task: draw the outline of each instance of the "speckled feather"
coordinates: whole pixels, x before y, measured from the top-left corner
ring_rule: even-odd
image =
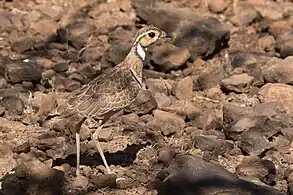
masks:
[[[66,118],[79,113],[86,117],[101,117],[111,111],[119,110],[131,104],[137,96],[141,88],[139,84],[132,75],[132,74],[128,68],[121,68],[115,67],[107,72],[97,77],[90,83],[75,91],[70,94],[66,102],[66,108],[61,115],[62,118]]]

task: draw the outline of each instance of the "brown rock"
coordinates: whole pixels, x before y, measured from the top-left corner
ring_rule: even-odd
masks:
[[[179,100],[190,100],[194,96],[193,89],[193,80],[192,78],[188,76],[178,82],[178,84],[176,88],[175,95]]]
[[[42,20],[37,21],[39,22],[32,23],[30,24],[30,28],[35,31],[35,32],[40,34],[43,35],[50,35],[56,33],[57,27],[57,22],[53,21],[55,20],[44,19]]]
[[[157,92],[160,93],[164,93],[166,95],[170,95],[172,91],[173,86],[168,81],[163,79],[158,79],[150,78],[146,80],[146,84],[148,88],[148,90],[150,90],[153,94]]]
[[[154,118],[166,123],[173,125],[176,129],[181,130],[183,129],[185,125],[185,121],[184,120],[181,116],[171,113],[159,110],[154,110],[153,112]]]
[[[116,187],[117,183],[116,185],[116,178],[117,178],[116,174],[104,174],[102,175],[93,175],[91,181],[94,185],[94,188],[98,189],[103,188],[108,186],[111,187]]]
[[[1,154],[0,159],[0,173],[1,175],[5,175],[6,173],[10,171],[14,168],[16,167],[17,163],[15,159],[13,157],[13,153],[11,149],[7,145],[2,142],[1,144],[0,142],[0,150]]]
[[[279,49],[280,53],[280,57],[284,58],[288,56],[292,56],[293,54],[292,49],[293,51],[293,30],[286,32],[280,36],[277,37],[276,44],[276,48]]]
[[[275,82],[289,84],[293,83],[293,56],[290,56],[284,59],[275,58],[271,58],[267,61],[265,65],[262,69],[262,74],[265,80],[268,82],[274,83]]]
[[[259,39],[259,45],[262,51],[270,52],[274,51],[275,47],[275,42],[276,42],[274,37],[270,35],[266,35],[268,36],[264,36]]]
[[[219,13],[224,11],[227,7],[229,5],[229,1],[225,0],[211,0],[210,2],[209,0],[208,6],[211,11],[215,13]]]
[[[32,61],[29,60],[28,62],[19,61],[15,61],[10,63],[6,65],[6,70],[5,68],[6,75],[5,73],[6,78],[9,82],[16,83],[24,81],[37,81],[41,79],[41,73],[36,63]]]
[[[158,162],[162,162],[166,165],[170,165],[169,164],[173,158],[174,158],[176,154],[174,150],[170,149],[163,149],[165,150],[161,150],[158,155]]]
[[[223,90],[238,92],[248,92],[252,83],[254,79],[254,77],[252,77],[247,74],[241,74],[239,75],[232,75],[231,77],[221,80],[220,86],[223,88],[225,89]]]
[[[150,112],[156,108],[157,106],[156,100],[155,99],[152,95],[150,91],[146,90],[142,90],[138,95],[136,99],[131,105],[126,108],[125,109],[126,112],[130,112],[138,114],[146,114]]]
[[[264,101],[267,102],[274,101],[278,101],[282,103],[282,104],[288,112],[293,113],[293,87],[289,85],[283,84],[274,84],[268,83],[261,88],[259,93],[264,97]]]
[[[188,49],[184,48],[180,48],[173,45],[169,43],[166,43],[154,48],[153,52],[152,59],[155,63],[162,67],[163,70],[168,71],[174,69],[176,69],[186,63],[190,56]]]
[[[83,189],[87,189],[88,183],[89,183],[88,178],[85,177],[81,175],[80,175],[76,177],[75,177],[72,183],[73,186]]]

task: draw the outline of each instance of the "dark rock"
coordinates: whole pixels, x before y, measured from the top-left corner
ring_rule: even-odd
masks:
[[[159,8],[156,6],[151,7],[137,6],[136,11],[137,15],[144,20],[162,29],[174,37],[174,44],[179,47],[184,48],[188,48],[191,55],[191,59],[194,60],[198,57],[201,56],[205,58],[211,56],[216,53],[222,48],[226,45],[229,38],[229,29],[224,25],[220,23],[217,19],[213,18],[201,18],[190,9],[188,8],[171,8],[166,5],[166,9],[162,4]]]
[[[259,132],[251,131],[252,132],[247,132],[242,135],[241,138],[239,146],[243,151],[249,154],[255,155],[259,155],[267,149],[268,149],[269,145],[269,142],[267,138]]]
[[[268,160],[262,160],[258,157],[254,156],[251,156],[246,158],[237,166],[236,170],[238,175],[245,176],[252,178],[257,178],[261,180],[263,182],[269,185],[270,185],[273,183],[277,173],[276,172],[276,168],[273,162],[272,162]]]
[[[112,187],[116,187],[117,184],[116,181],[117,176],[114,174],[104,174],[102,175],[92,175],[91,181],[94,185],[94,188],[97,189],[103,188],[108,186],[114,188]]]
[[[65,78],[66,79],[62,79],[63,86],[64,86],[66,91],[71,92],[77,89],[81,86],[81,83],[78,81],[73,79]]]
[[[155,48],[152,50],[153,55],[151,57],[155,64],[156,64],[161,67],[164,71],[169,71],[173,69],[178,69],[178,68],[186,63],[190,56],[188,49],[184,48],[180,48],[173,45],[169,43],[165,43],[157,47],[153,47]]]
[[[150,112],[156,108],[157,106],[156,100],[154,98],[151,93],[147,90],[142,90],[138,95],[136,99],[131,105],[126,108],[125,109],[126,112],[130,112],[138,114],[146,114]]]
[[[220,23],[217,19],[213,18],[203,18],[205,19],[200,19],[193,21],[185,21],[180,23],[177,29],[174,33],[175,39],[174,44],[179,47],[186,47],[190,50],[191,58],[193,60],[200,56],[204,58],[210,57],[221,50],[226,45],[229,38],[229,31],[228,27]]]
[[[54,71],[59,72],[63,72],[67,71],[69,67],[68,63],[65,62],[61,63],[63,62],[59,63],[56,64],[52,67]]]
[[[5,75],[6,78],[9,82],[16,83],[24,81],[37,81],[41,79],[41,72],[37,66],[37,65],[35,62],[31,61],[26,62],[20,61],[16,61],[6,64]]]
[[[285,138],[286,137],[288,140],[293,141],[293,128],[285,128],[281,130],[281,131]]]
[[[7,96],[3,98],[0,101],[0,105],[4,107],[8,115],[12,115],[10,116],[17,115],[22,115],[24,110],[24,105],[22,101],[19,97],[15,96]]]
[[[280,52],[280,57],[285,58],[288,56],[292,56],[293,54],[293,30],[289,30],[291,31],[286,32],[283,34],[277,37],[276,43],[276,47]]]
[[[24,52],[29,50],[33,48],[36,43],[36,40],[34,38],[28,37],[26,37],[22,39],[13,43],[11,47],[13,48],[10,48],[14,51],[18,52],[19,53],[24,53]]]
[[[61,171],[55,169],[49,168],[43,165],[33,165],[29,166],[23,165],[19,165],[16,169],[14,174],[11,174],[3,180],[1,192],[6,195],[29,194],[40,194],[53,195],[61,193],[63,187],[64,181],[64,173]]]
[[[270,101],[272,102],[268,102],[257,104],[254,109],[258,114],[263,115],[270,117],[273,117],[280,113],[285,113],[286,111],[282,104],[278,101]]]
[[[237,176],[229,172],[220,166],[212,163],[207,162],[197,157],[189,155],[178,155],[172,162],[169,167],[165,169],[158,174],[159,178],[162,182],[159,188],[159,195],[175,195],[179,194],[186,195],[192,195],[201,194],[205,195],[210,194],[247,194],[256,195],[260,194],[275,195],[282,195],[271,187],[259,186],[254,184],[243,180],[238,179]]]
[[[158,162],[163,162],[164,165],[169,165],[171,161],[175,156],[176,154],[174,150],[170,149],[163,149],[165,150],[161,150],[158,155]]]

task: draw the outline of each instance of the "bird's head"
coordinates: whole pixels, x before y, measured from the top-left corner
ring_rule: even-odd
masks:
[[[156,27],[152,26],[148,26],[140,29],[136,34],[135,38],[134,45],[140,44],[141,47],[145,48],[151,45],[156,42],[161,38],[163,38],[167,36],[167,34],[163,31]]]

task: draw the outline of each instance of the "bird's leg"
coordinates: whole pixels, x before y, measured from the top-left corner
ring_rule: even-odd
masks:
[[[76,148],[77,152],[76,161],[76,176],[79,176],[80,174],[80,134],[76,132]]]
[[[105,167],[106,167],[108,174],[111,174],[111,172],[105,157],[102,149],[98,140],[98,135],[100,131],[103,127],[102,123],[101,125],[102,121],[101,119],[99,122],[99,126],[98,128],[93,135],[93,139],[98,150],[103,162]]]

